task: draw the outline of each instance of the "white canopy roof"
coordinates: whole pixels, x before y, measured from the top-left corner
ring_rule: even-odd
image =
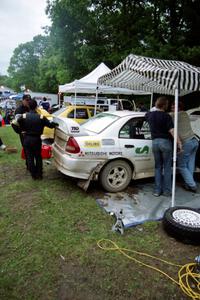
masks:
[[[103,76],[111,71],[104,63],[100,63],[94,70],[87,75],[82,78],[78,80],[74,80],[73,82],[62,85],[59,85],[59,92],[64,93],[80,93],[95,94],[98,90],[98,93],[107,94],[123,94],[127,95],[136,94],[151,94],[139,91],[135,91],[125,88],[114,87],[105,85],[99,85],[97,84],[99,77]]]

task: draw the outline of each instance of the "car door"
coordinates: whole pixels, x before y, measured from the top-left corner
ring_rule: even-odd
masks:
[[[152,142],[150,130],[149,125],[144,117],[134,117],[122,126],[119,132],[119,141],[120,147],[124,157],[128,159],[133,162],[135,174],[136,178],[148,177],[148,173],[154,173],[154,160],[152,152]]]

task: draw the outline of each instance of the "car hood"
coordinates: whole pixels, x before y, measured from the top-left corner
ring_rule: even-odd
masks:
[[[63,117],[55,117],[54,115],[53,120],[53,121],[59,124],[58,128],[66,134],[72,136],[82,136],[89,135],[87,131],[83,128],[82,129],[81,125],[74,120],[69,118]]]

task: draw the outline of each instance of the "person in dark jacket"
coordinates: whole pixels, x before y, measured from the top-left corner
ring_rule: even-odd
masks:
[[[17,114],[21,114],[25,113],[29,111],[29,100],[31,100],[31,96],[29,94],[25,94],[24,96],[23,94],[22,100],[22,104],[17,107],[15,111],[15,115]]]
[[[44,116],[40,115],[36,112],[37,104],[36,100],[29,100],[29,107],[30,111],[19,116],[18,120],[17,120],[22,131],[23,139],[23,145],[26,158],[28,166],[28,170],[29,170],[33,179],[42,179],[42,168],[41,145],[42,147],[41,135],[45,126],[51,128],[55,128],[58,124],[50,121]]]
[[[20,114],[20,115],[25,113],[29,111],[29,101],[31,100],[31,96],[29,94],[25,94],[24,96],[23,94],[22,100],[22,104],[17,107],[15,111],[15,116],[19,114]],[[20,139],[22,147],[23,147],[23,141],[24,137],[23,134],[19,133],[20,137]]]
[[[17,107],[14,114],[15,116],[24,114],[25,113],[29,111],[29,101],[31,100],[31,96],[29,94],[25,94],[24,96],[23,94],[22,100],[22,104]],[[22,147],[24,147],[24,136],[21,132],[20,128],[17,129],[20,131],[16,132],[19,134]],[[26,160],[26,167],[28,171],[28,167],[27,158]]]

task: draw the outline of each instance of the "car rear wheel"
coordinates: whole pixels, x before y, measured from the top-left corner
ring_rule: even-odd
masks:
[[[100,180],[101,184],[106,191],[111,192],[118,192],[124,190],[129,184],[131,180],[132,176],[132,170],[129,164],[126,162],[122,160],[116,160],[107,164],[103,169],[100,175]]]
[[[187,207],[181,207],[176,206],[178,207],[173,207],[168,209],[165,213],[163,219],[163,225],[168,234],[184,242],[184,243],[195,244],[200,244],[200,210],[194,209]]]

